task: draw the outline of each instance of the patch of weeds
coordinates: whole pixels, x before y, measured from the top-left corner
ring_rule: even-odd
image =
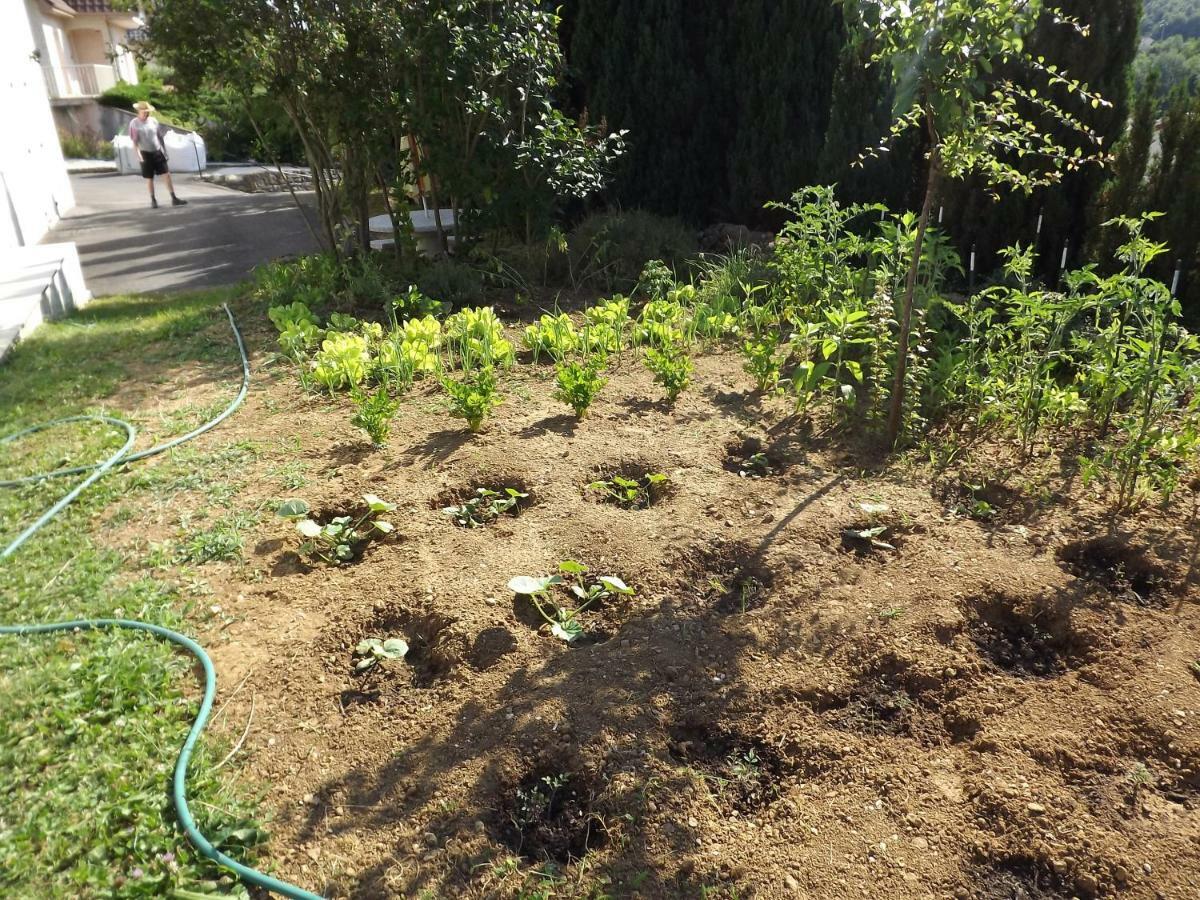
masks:
[[[271,472],[272,477],[276,478],[284,489],[291,490],[296,490],[305,486],[308,481],[307,475],[308,465],[299,460],[292,460],[278,467]]]
[[[586,643],[589,635],[579,617],[590,608],[597,607],[613,596],[631,596],[636,592],[615,576],[592,576],[586,566],[572,560],[559,563],[559,574],[543,577],[518,576],[509,581],[508,588],[516,595],[528,597],[545,624],[550,634],[571,645]],[[570,605],[557,603],[553,597],[563,595],[562,587],[576,600]]]
[[[186,537],[176,550],[174,562],[200,564],[219,561],[242,561],[244,546],[243,531],[253,526],[256,518],[253,514],[241,513],[219,519],[211,528],[193,531],[190,521],[181,522]]]
[[[725,469],[743,478],[767,478],[782,475],[788,467],[765,450],[761,441],[755,438],[748,438],[738,443],[731,444],[727,449],[724,465]]]
[[[1116,535],[1106,535],[1072,542],[1059,550],[1059,559],[1065,569],[1078,577],[1098,582],[1121,598],[1140,605],[1162,605],[1169,577],[1166,569],[1153,561],[1146,548],[1135,545]]]
[[[276,510],[279,516],[296,522],[296,528],[305,540],[301,543],[299,551],[302,556],[320,560],[330,565],[342,565],[357,560],[368,542],[375,537],[386,536],[394,531],[394,525],[378,516],[395,509],[395,505],[387,502],[372,493],[362,497],[366,509],[349,515],[334,515],[322,523],[311,517],[309,504],[301,499],[286,500]]]
[[[1083,661],[1086,649],[1082,638],[1073,631],[1068,618],[1045,607],[1038,601],[1023,606],[1002,595],[969,600],[964,608],[968,621],[968,632],[981,654],[998,668],[1017,676],[1050,677],[1059,676]]]
[[[951,483],[940,490],[941,498],[952,515],[968,517],[982,523],[995,525],[1019,521],[1028,517],[1033,511],[1032,505],[1021,492],[996,481],[981,477],[967,477]]]
[[[784,772],[783,760],[778,751],[756,738],[707,724],[686,725],[673,729],[670,735],[669,752],[674,759],[688,765],[709,787],[714,794],[738,812],[749,813],[772,803],[779,795],[779,782]]]
[[[533,863],[550,862],[565,865],[580,861],[591,851],[607,842],[607,831],[603,819],[595,812],[596,790],[591,777],[562,764],[544,763],[525,776],[500,799],[499,837],[512,852]]]
[[[236,879],[195,852],[164,807],[173,756],[191,724],[197,695],[193,658],[146,634],[115,630],[0,638],[0,797],[4,797],[0,841],[0,892],[6,897],[168,897],[182,891],[247,896]],[[157,297],[102,297],[68,319],[46,323],[13,350],[0,377],[0,435],[32,422],[98,409],[103,398],[130,382],[130,365],[161,353],[169,331],[179,334],[171,352],[195,358],[194,322],[222,321],[222,359],[237,355],[216,304],[230,296],[226,290]],[[150,576],[139,557],[98,545],[105,507],[116,500],[139,510],[154,501],[139,485],[148,473],[174,466],[165,460],[108,474],[0,568],[0,595],[6,602],[6,620],[30,622],[129,615],[176,630],[189,630],[180,610],[187,605],[172,585]],[[214,765],[227,751],[219,735],[210,732],[197,750],[188,775],[189,800],[200,830],[237,860],[254,866],[263,837],[247,794],[238,795],[233,765],[217,772]],[[0,522],[28,523],[62,494],[63,484],[55,480],[28,490],[0,491]],[[101,458],[119,445],[109,431],[92,429],[85,435],[87,454],[66,453],[49,461]]]
[[[469,528],[475,528],[490,524],[505,514],[518,515],[520,500],[528,499],[529,494],[512,487],[505,487],[495,490],[484,487],[475,489],[475,495],[460,503],[444,507],[442,511],[451,517],[457,526]]]
[[[614,473],[609,477],[596,480],[587,485],[587,489],[598,493],[602,502],[614,504],[625,510],[638,510],[647,509],[665,496],[670,480],[666,474],[650,472],[638,476],[619,473]]]

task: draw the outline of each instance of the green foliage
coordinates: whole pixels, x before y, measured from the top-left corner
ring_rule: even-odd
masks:
[[[310,509],[305,501],[298,499],[287,500],[276,509],[279,516],[296,522],[296,528],[304,539],[299,547],[302,555],[336,566],[352,561],[364,543],[376,535],[384,536],[394,531],[394,525],[378,516],[395,509],[395,505],[384,501],[374,494],[364,494],[365,511],[359,515],[336,516],[323,525],[309,517]]]
[[[610,291],[630,292],[636,287],[647,264],[655,259],[677,273],[697,251],[696,235],[679,221],[640,210],[592,214],[584,219],[569,235],[569,257],[572,283],[578,286],[591,286]]]
[[[311,375],[315,382],[332,393],[341,389],[357,387],[366,381],[372,361],[367,339],[358,334],[328,331],[311,363]]]
[[[645,357],[646,365],[653,374],[654,381],[662,386],[666,392],[668,403],[673,404],[681,393],[690,385],[693,366],[691,357],[683,346],[671,345],[661,348],[650,347],[646,350]]]
[[[843,36],[840,9],[826,0],[740,0],[736,4],[719,0],[574,0],[563,8],[571,36],[568,54],[581,102],[594,117],[629,132],[629,149],[617,165],[613,194],[626,208],[641,207],[697,223],[764,221],[763,203],[786,194],[811,177],[812,163],[819,156],[829,114],[831,89]]]
[[[390,435],[391,422],[401,404],[391,398],[386,387],[382,387],[371,393],[356,387],[351,390],[351,398],[355,408],[355,412],[351,420],[351,424],[367,433],[374,446],[379,447],[385,446]]]
[[[595,398],[607,383],[607,379],[599,375],[605,363],[603,357],[594,356],[582,361],[572,361],[560,360],[556,366],[556,389],[553,397],[569,405],[573,410],[577,418],[583,418]]]
[[[99,136],[90,132],[84,135],[74,135],[59,128],[58,135],[63,157],[69,159],[113,159],[113,148],[111,144]]]
[[[747,372],[754,377],[757,390],[764,393],[772,393],[777,389],[781,373],[782,359],[779,353],[780,335],[776,332],[770,332],[766,334],[748,338],[742,343],[741,348],[745,361],[744,365]]]
[[[521,492],[511,486],[497,490],[481,487],[476,489],[475,495],[462,503],[442,508],[444,513],[451,516],[456,524],[462,527],[475,528],[490,524],[502,515],[516,512],[519,508],[519,501],[528,498],[529,494]]]
[[[419,276],[418,283],[420,293],[457,308],[479,303],[484,299],[483,281],[478,271],[462,262],[447,258],[437,260],[424,269]]]
[[[481,366],[489,367],[511,365],[515,359],[514,347],[503,335],[503,326],[491,306],[471,309],[465,309],[447,318],[444,326],[445,344],[453,362],[468,370]]]
[[[661,260],[653,259],[646,263],[639,277],[635,292],[643,294],[650,300],[658,300],[665,299],[669,291],[676,287],[676,281],[674,273],[670,267]]]
[[[498,392],[494,369],[489,365],[465,373],[460,380],[447,376],[442,379],[442,384],[449,400],[451,415],[465,420],[471,433],[479,432],[486,418],[503,399]]]
[[[555,315],[543,314],[537,323],[527,326],[523,334],[522,342],[525,348],[533,352],[535,364],[543,352],[558,362],[581,346],[581,339],[569,315],[565,313],[559,313]]]
[[[631,510],[648,508],[662,496],[669,482],[668,476],[661,473],[647,473],[639,477],[629,477],[619,474],[613,474],[610,478],[593,481],[587,486],[589,490],[599,492],[603,500],[614,504],[624,509]]]

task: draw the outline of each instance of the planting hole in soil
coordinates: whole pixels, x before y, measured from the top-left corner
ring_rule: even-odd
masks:
[[[761,440],[751,437],[728,445],[723,465],[726,470],[745,478],[760,478],[777,477],[785,473],[787,465],[773,455],[767,452]]]
[[[497,665],[501,659],[517,649],[517,641],[514,635],[506,628],[498,626],[485,629],[477,635],[471,649],[470,658],[471,665],[478,671],[485,671]]]
[[[467,640],[453,629],[455,620],[437,613],[430,612],[414,615],[404,613],[388,615],[375,622],[354,649],[354,672],[372,680],[404,670],[415,688],[428,688],[449,675],[466,654]]]
[[[1019,522],[1028,518],[1033,513],[1033,505],[1021,492],[991,479],[966,477],[942,486],[933,492],[953,514],[967,517],[984,524],[1000,525]]]
[[[981,654],[998,668],[1016,676],[1056,677],[1084,661],[1086,648],[1082,636],[1074,633],[1068,616],[1050,609],[1037,600],[1022,604],[1002,595],[969,599],[964,605],[969,633]]]
[[[1067,900],[1073,893],[1061,891],[1059,879],[1032,859],[1020,857],[1014,857],[996,863],[977,872],[971,896],[974,900]]]
[[[595,782],[590,776],[569,766],[543,763],[532,770],[517,783],[505,790],[499,800],[495,830],[501,842],[515,854],[535,865],[549,861],[564,865],[583,859],[590,851],[603,845],[608,839],[604,821],[593,809],[597,794]]]
[[[671,494],[673,489],[670,478],[665,474],[664,468],[644,461],[635,462],[597,469],[593,480],[585,486],[587,496],[600,502],[613,505],[626,510],[643,510],[662,502]]]
[[[439,510],[456,526],[466,528],[476,528],[493,524],[506,517],[516,517],[537,503],[536,495],[522,479],[502,476],[493,476],[473,481],[470,485],[442,492],[430,502],[431,508]]]
[[[1151,560],[1146,549],[1129,543],[1117,535],[1107,535],[1089,539],[1076,541],[1065,546],[1059,552],[1059,559],[1067,570],[1078,577],[1097,581],[1122,598],[1141,605],[1163,605],[1162,595],[1165,591],[1168,576],[1164,568]]]
[[[360,561],[371,544],[394,534],[394,525],[386,518],[396,507],[373,494],[365,494],[359,504],[343,508],[336,508],[313,512],[306,501],[296,498],[285,501],[277,507],[276,514],[281,518],[294,522],[300,537],[299,555],[312,564],[324,564],[332,566],[349,565]]]
[[[773,802],[779,796],[779,782],[784,771],[783,759],[777,750],[756,738],[708,724],[689,724],[673,728],[670,733],[669,752],[676,761],[685,764],[704,780],[713,795],[722,799],[729,807],[742,813],[751,813]]]
[[[835,728],[871,736],[888,735],[909,735],[912,731],[916,711],[917,701],[898,685],[894,676],[883,674],[868,674],[856,685],[850,697],[830,707],[824,719]]]
[[[507,584],[514,595],[514,612],[520,621],[572,647],[582,647],[607,641],[623,619],[630,600],[637,592],[618,576],[591,571],[587,566],[573,560],[564,560],[558,564],[556,574],[545,576],[514,576]]]
[[[705,608],[711,608],[722,616],[739,615],[764,606],[769,598],[769,589],[773,580],[771,573],[755,562],[753,549],[746,543],[719,541],[697,551],[687,558],[683,567],[685,575],[680,587],[682,592],[693,597]]]

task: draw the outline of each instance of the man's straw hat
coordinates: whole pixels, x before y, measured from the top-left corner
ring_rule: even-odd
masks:
[[[152,112],[156,111],[151,103],[144,101],[139,101],[134,103],[133,107],[136,112],[140,112],[144,111],[148,112]]]

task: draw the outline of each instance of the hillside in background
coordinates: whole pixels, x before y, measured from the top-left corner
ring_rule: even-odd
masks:
[[[1185,86],[1189,92],[1195,91],[1200,84],[1200,0],[1145,0],[1142,26],[1143,44],[1136,66],[1136,77],[1139,85],[1155,70],[1159,77],[1158,94],[1165,99],[1177,86]]]

